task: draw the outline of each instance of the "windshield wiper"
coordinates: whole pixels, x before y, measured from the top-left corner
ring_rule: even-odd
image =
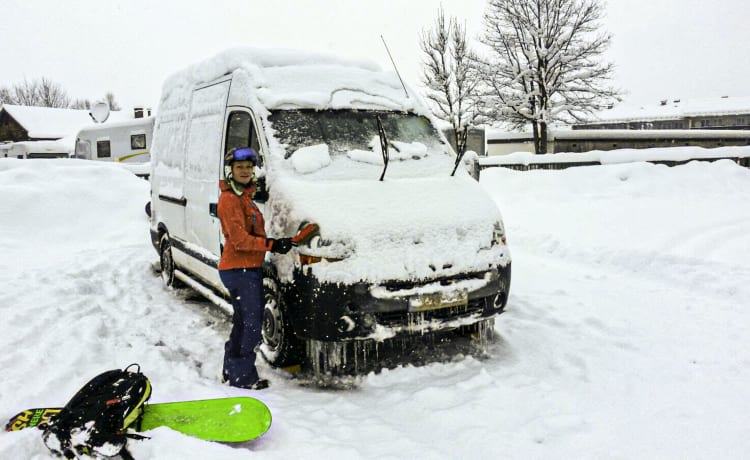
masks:
[[[462,159],[466,150],[466,146],[468,134],[468,126],[465,126],[463,130],[456,135],[457,151],[457,155],[454,166],[450,176],[454,176],[458,166]]]
[[[383,181],[388,165],[389,159],[388,142],[385,131],[383,127],[382,122],[379,115],[376,116],[377,125],[384,165],[379,181]]]

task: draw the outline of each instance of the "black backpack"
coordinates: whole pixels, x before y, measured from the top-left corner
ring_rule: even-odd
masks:
[[[132,460],[132,455],[125,449],[129,438],[143,439],[143,436],[127,433],[129,427],[138,429],[144,406],[151,393],[151,386],[147,377],[141,373],[139,364],[132,364],[123,370],[117,369],[105,372],[93,378],[77,392],[61,411],[52,419],[44,430],[43,439],[46,446],[56,455],[71,459],[84,455],[93,456],[97,458],[108,458],[120,455],[124,460]]]

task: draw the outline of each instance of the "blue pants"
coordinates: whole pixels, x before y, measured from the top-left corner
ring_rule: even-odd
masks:
[[[240,386],[248,386],[256,382],[259,378],[255,363],[256,356],[255,349],[262,341],[262,323],[264,307],[263,284],[263,276],[261,267],[251,269],[241,269],[223,270],[219,272],[221,280],[231,294],[233,308],[232,329],[228,340],[225,344],[225,350],[223,368],[223,376],[231,385]]]

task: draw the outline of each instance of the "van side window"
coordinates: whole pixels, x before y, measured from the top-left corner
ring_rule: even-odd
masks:
[[[259,153],[259,144],[257,135],[251,115],[247,112],[241,112],[237,111],[230,114],[228,122],[226,145],[225,153],[233,148],[249,146],[254,150]],[[258,166],[262,166],[262,157],[258,160],[261,164]]]

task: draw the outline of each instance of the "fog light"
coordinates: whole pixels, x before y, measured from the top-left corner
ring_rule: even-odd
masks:
[[[345,316],[340,317],[337,323],[337,328],[339,332],[350,332],[355,329],[356,323],[347,315],[343,315]]]
[[[506,302],[506,293],[502,292],[496,296],[494,304],[495,304],[495,308],[501,308]]]

